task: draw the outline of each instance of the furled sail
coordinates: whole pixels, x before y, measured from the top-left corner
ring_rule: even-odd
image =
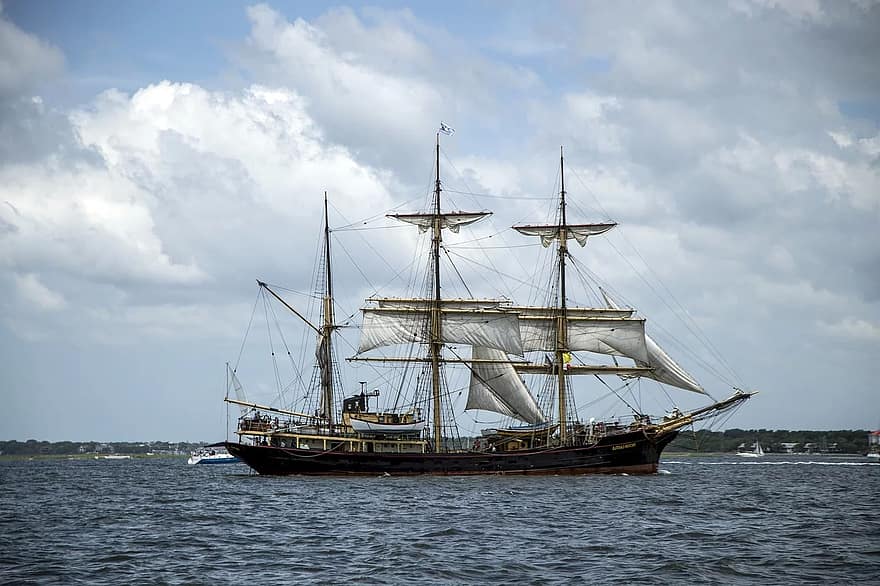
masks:
[[[498,349],[507,353],[521,356],[523,351],[520,339],[519,322],[517,314],[496,310],[477,310],[453,308],[441,305],[441,340],[448,344],[461,344]],[[363,309],[363,324],[358,352],[362,353],[379,347],[410,343],[427,343],[431,339],[429,327],[429,309],[425,307],[412,309],[375,307]]]
[[[501,299],[444,299],[440,302],[442,307],[448,309],[471,310],[505,309],[510,310],[511,306],[509,301]],[[367,302],[375,302],[380,308],[411,309],[428,310],[435,302],[434,300],[421,298],[368,298]],[[615,312],[620,310],[602,309],[601,311]]]
[[[581,246],[585,246],[588,237],[604,233],[616,226],[616,223],[600,223],[596,224],[568,224],[564,226],[560,225],[532,225],[514,226],[512,228],[525,235],[534,236],[540,236],[543,247],[549,247],[556,240],[560,237],[561,230],[565,229],[566,239],[575,239]]]
[[[508,358],[505,353],[499,350],[476,346],[472,350],[472,358],[476,360],[490,360],[498,362],[474,362],[471,367],[471,377],[466,409],[477,409],[495,412],[531,424],[542,423],[546,420],[535,400],[511,364],[502,362]]]
[[[461,227],[474,223],[491,214],[491,212],[450,212],[439,214],[423,214],[419,213],[409,214],[393,214],[386,216],[400,221],[416,225],[420,232],[424,232],[431,228],[436,218],[439,218],[441,229],[449,229],[456,234]]]
[[[637,365],[652,367],[652,371],[643,375],[663,383],[683,389],[702,394],[706,394],[701,385],[666,353],[649,335],[645,334],[646,347],[648,356],[647,360],[637,360]],[[611,309],[620,309],[617,305],[604,290],[601,290],[606,303]]]
[[[631,317],[635,310],[628,308],[610,308],[566,307],[566,315],[570,318],[627,318]],[[551,315],[552,308],[540,306],[524,306],[506,305],[505,309],[519,314],[523,317],[547,317]]]
[[[318,341],[316,349],[316,355],[317,363],[319,368],[320,384],[320,389],[327,389],[331,387],[332,381],[330,347],[329,348],[330,340],[325,334],[318,335]],[[329,418],[331,410],[331,406],[325,405],[325,396],[322,392],[322,399],[320,408],[320,412],[323,417]]]
[[[637,361],[648,362],[648,355],[644,331],[644,320],[630,317],[579,317],[577,311],[567,310],[570,314],[567,320],[567,351],[585,351],[627,357]],[[530,315],[526,313],[520,315],[520,332],[524,351],[542,351],[551,352],[556,350],[556,317],[549,314],[549,309],[545,309],[542,316],[538,307]]]

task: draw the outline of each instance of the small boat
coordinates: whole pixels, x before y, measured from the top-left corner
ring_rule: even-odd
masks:
[[[112,454],[110,455],[95,456],[95,460],[126,460],[131,459],[131,455],[122,455]]]
[[[759,442],[755,441],[754,447],[751,451],[741,450],[737,452],[737,456],[751,458],[758,458],[764,456],[764,452]]]
[[[202,464],[229,464],[239,462],[239,459],[226,451],[225,447],[221,446],[207,446],[194,451],[188,459],[187,464],[191,465]]]
[[[379,414],[375,421],[374,420],[361,418],[357,416],[350,416],[350,425],[354,431],[363,434],[401,434],[403,435],[414,434],[418,435],[425,428],[425,420],[415,421],[394,421],[398,414],[387,414],[395,417],[389,417],[387,422],[383,417],[384,414]]]

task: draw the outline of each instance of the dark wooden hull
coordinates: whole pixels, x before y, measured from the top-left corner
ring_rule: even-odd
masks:
[[[554,475],[565,474],[612,474],[616,473],[647,474],[656,473],[661,452],[677,435],[677,430],[650,437],[640,430],[604,438],[596,444],[588,446],[487,453],[482,452],[405,454],[307,450],[226,442],[226,448],[258,473],[265,475],[365,475],[372,476],[388,474],[393,476],[416,475],[461,475],[506,474]]]

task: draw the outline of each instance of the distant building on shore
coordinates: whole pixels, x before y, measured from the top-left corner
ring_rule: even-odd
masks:
[[[876,430],[868,433],[868,454],[876,454],[880,455],[880,430]]]

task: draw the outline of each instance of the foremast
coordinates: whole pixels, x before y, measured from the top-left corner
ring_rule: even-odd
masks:
[[[322,403],[321,410],[328,427],[328,432],[332,434],[335,426],[335,417],[334,408],[335,404],[333,370],[332,334],[335,328],[335,323],[331,265],[330,235],[327,191],[324,191],[324,246],[325,268],[325,283],[323,299],[323,319],[318,354]]]

